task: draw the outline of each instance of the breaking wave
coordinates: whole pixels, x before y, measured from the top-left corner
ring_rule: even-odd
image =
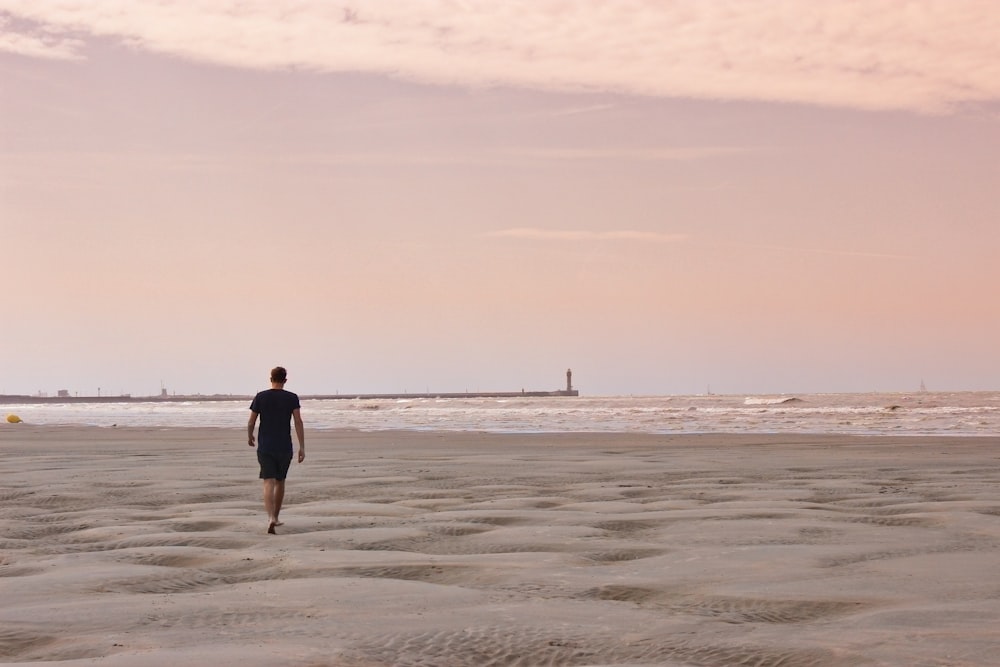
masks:
[[[802,402],[802,399],[795,397],[777,397],[773,398],[763,397],[749,397],[744,400],[744,405],[750,406],[753,405],[778,405]]]

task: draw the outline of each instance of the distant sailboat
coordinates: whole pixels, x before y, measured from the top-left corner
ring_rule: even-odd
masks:
[[[922,392],[927,392],[927,388],[923,380],[923,378],[920,383],[920,389],[918,389]]]

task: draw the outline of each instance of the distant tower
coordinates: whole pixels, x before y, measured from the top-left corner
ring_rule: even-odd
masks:
[[[566,377],[566,391],[571,393],[572,389],[572,370],[567,368]]]

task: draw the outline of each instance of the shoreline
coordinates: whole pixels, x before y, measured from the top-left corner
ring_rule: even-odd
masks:
[[[398,440],[411,438],[422,443],[428,439],[466,440],[465,444],[475,443],[484,438],[507,438],[519,440],[571,441],[577,445],[599,445],[599,441],[614,442],[633,440],[640,446],[675,445],[694,445],[700,440],[712,445],[743,446],[756,444],[818,446],[849,445],[880,442],[887,444],[916,444],[934,440],[942,444],[979,442],[1000,445],[1000,436],[951,434],[889,433],[860,434],[856,433],[803,432],[672,432],[656,433],[637,431],[510,431],[407,428],[362,429],[338,426],[328,427],[311,427],[306,425],[307,443],[317,440],[338,440],[345,436],[381,442],[387,438]],[[245,438],[246,431],[244,426],[190,425],[119,425],[6,423],[0,422],[0,447],[5,440],[19,441],[17,430],[25,431],[19,435],[31,435],[31,440],[45,440],[48,436],[75,433],[74,438],[84,435],[90,440],[102,434],[114,435],[109,440],[115,441],[131,436],[149,435],[168,436],[172,432],[187,434],[186,439],[191,436],[227,434],[238,439]]]

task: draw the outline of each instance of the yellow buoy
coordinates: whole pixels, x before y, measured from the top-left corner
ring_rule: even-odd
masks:
[[[18,416],[14,414],[9,414],[6,418],[7,422],[12,424],[17,423],[22,423],[23,420]]]

